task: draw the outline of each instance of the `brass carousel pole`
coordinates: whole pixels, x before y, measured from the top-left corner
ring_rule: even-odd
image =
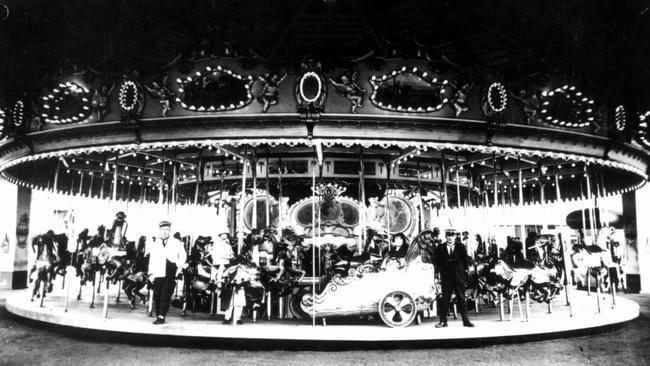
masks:
[[[282,181],[283,169],[283,163],[281,158],[278,158],[278,200],[279,210],[278,229],[281,234],[282,232],[282,225],[284,217],[283,216],[284,212],[283,211],[283,201],[282,203],[283,197]]]
[[[430,207],[430,227],[432,224],[433,213],[434,208],[435,208],[433,204],[431,204]],[[434,180],[435,176],[435,164],[431,164],[431,179]],[[442,196],[441,190],[439,190],[440,199],[442,197],[441,194]]]
[[[582,226],[585,243],[586,244],[587,237],[586,232],[586,216],[584,212],[584,209],[581,208],[581,214]],[[580,198],[583,199],[584,199],[584,191],[582,181],[581,179],[579,183],[580,185]]]
[[[202,168],[203,170],[202,161],[203,149],[202,149],[200,150],[199,150],[197,166],[196,167],[196,183],[195,187],[194,204],[197,205],[199,204],[198,199],[199,201],[200,182],[202,181]],[[245,162],[244,164],[244,169],[245,167]]]
[[[315,267],[316,263],[315,232],[316,228],[316,194],[315,190],[316,182],[316,164],[313,160],[311,165],[312,171],[312,200],[311,198],[312,206],[312,228],[311,232],[312,242],[312,326],[315,327],[315,310],[316,288],[316,283],[313,279],[316,275],[316,271]]]
[[[390,173],[391,173],[392,165],[391,165],[389,169],[387,171],[387,177],[385,195],[385,201],[386,201],[385,205],[386,227],[386,232],[388,239],[388,247],[389,253],[391,249],[390,236],[390,216],[389,195]],[[399,174],[399,166],[400,165],[396,164],[396,167],[398,171],[398,176]],[[363,244],[365,245],[365,241]]]
[[[54,176],[53,185],[53,191],[55,194],[58,190],[58,181],[60,166],[61,162],[61,158],[60,157],[57,161],[57,165]]]
[[[270,221],[270,191],[269,168],[269,150],[267,145],[267,151],[265,165],[265,178],[266,200],[266,208],[265,212],[266,222],[266,227],[270,227],[271,222]]]
[[[590,227],[595,239],[596,237],[595,232],[598,230],[594,211],[596,207],[594,207],[595,200],[595,196],[592,194],[591,183],[588,166],[589,165],[585,164],[584,169],[584,173],[586,181],[587,197],[589,204],[588,204],[590,219]]]
[[[542,170],[542,165],[540,164],[539,168],[539,172],[538,177],[540,185],[540,204],[543,206],[545,202],[545,194],[543,177]]]
[[[242,189],[240,203],[240,209],[238,227],[238,254],[240,254],[243,245],[244,235],[243,231],[244,227],[244,219],[245,215],[244,210],[246,190],[246,160],[242,158]],[[248,150],[246,146],[245,152],[246,156]]]
[[[441,194],[441,208],[447,208],[447,198],[446,179],[445,158],[444,152],[442,150],[441,152],[441,158],[440,162],[441,172],[441,181],[442,185]]]
[[[521,165],[521,157],[522,156],[518,155],[518,206],[522,206],[524,201],[523,196],[523,179]]]
[[[165,179],[165,173],[166,175],[165,166],[165,152],[163,149],[162,153],[161,164],[161,170],[159,184],[159,197],[158,204],[161,205],[164,203],[165,197],[164,193]]]
[[[126,209],[128,212],[128,207],[130,200],[131,191],[132,185],[131,176],[129,173],[128,180],[128,184],[126,198]]]
[[[318,276],[320,279],[322,266],[321,261],[322,257],[321,250],[321,229],[322,231],[321,222],[321,217],[322,217],[320,208],[322,203],[321,201],[321,197],[319,194],[318,199],[318,206],[319,208],[317,212],[317,233],[318,253],[317,251],[318,257],[318,264],[317,271]],[[323,160],[317,158],[317,166],[319,170],[319,176],[318,180],[319,184],[322,184],[322,178]]]
[[[119,158],[119,154],[116,155],[114,169],[112,191],[111,199],[114,203],[117,197],[117,184],[118,178]]]
[[[114,168],[113,185],[111,200],[114,203],[117,197],[117,183],[118,179],[119,161],[119,153],[117,153],[116,156]],[[106,280],[106,291],[104,295],[103,312],[103,318],[108,318],[108,302],[109,294],[110,290],[109,289],[110,281]]]
[[[584,244],[588,246],[587,240],[586,229],[587,231],[586,224],[586,216],[583,208],[580,208],[582,224],[582,230],[584,238]],[[589,296],[591,295],[590,288],[590,278],[589,271],[587,271],[586,278],[587,295]],[[580,189],[580,196],[584,201],[584,191],[583,186],[582,179],[579,179]]]
[[[224,186],[225,166],[225,158],[222,157],[221,163],[220,176],[220,184],[219,199],[217,207],[217,214],[219,214],[222,203],[223,197]]]
[[[571,318],[573,316],[572,309],[572,305],[570,299],[570,292],[569,287],[570,283],[568,277],[569,272],[568,267],[569,262],[567,258],[565,244],[561,234],[558,234],[558,239],[560,243],[560,248],[562,252],[562,257],[564,265],[564,286],[565,290],[566,304],[569,308],[569,314]]]
[[[496,160],[496,152],[493,152],[493,181],[494,187],[493,196],[494,206],[496,207],[498,204],[498,186]]]
[[[256,192],[257,186],[257,163],[256,148],[253,148],[252,155],[251,167],[252,189],[252,215],[251,219],[252,221],[252,228],[256,229],[258,228],[257,215],[257,190]]]
[[[178,179],[178,171],[179,167],[177,163],[173,164],[172,176],[171,197],[171,198],[168,202],[168,208],[167,210],[169,215],[169,202],[171,199],[171,203],[175,211],[176,205],[176,198]]]
[[[94,172],[90,171],[90,181],[88,189],[88,194],[86,195],[90,198],[92,198],[92,191],[94,180]]]
[[[456,183],[457,203],[457,208],[460,208],[461,206],[460,186],[459,175],[459,168],[457,155],[455,155],[455,177]]]
[[[539,166],[538,179],[539,179],[540,187],[540,203],[542,210],[543,214],[542,217],[546,218],[547,216],[545,210],[545,193],[544,186],[545,186],[543,178],[543,167],[540,160]],[[550,300],[547,304],[548,306],[548,313],[552,313],[552,304]],[[525,254],[525,249],[524,252]]]
[[[146,163],[147,162],[143,163],[141,169],[140,167],[138,171],[142,173],[139,177],[140,181],[139,180],[140,192],[140,200],[139,204],[140,208],[141,209],[145,199],[146,195],[146,186],[147,180],[142,178],[146,177],[145,176],[146,168]]]
[[[365,171],[363,157],[363,146],[361,146],[359,156],[359,172],[358,170],[359,178],[359,195],[361,203],[361,224],[360,241],[360,245],[358,245],[357,251],[360,255],[362,251],[362,243],[365,243],[366,229],[367,218],[366,217],[366,211],[365,188]]]
[[[596,242],[597,237],[595,232],[598,230],[595,218],[595,214],[592,199],[591,183],[587,164],[585,164],[584,169],[584,173],[586,180],[587,198],[590,220],[590,228],[592,232],[594,239],[594,244],[598,246],[598,242]],[[599,272],[596,272],[596,293],[598,314],[601,312],[600,297],[600,281]]]
[[[78,194],[81,198],[82,193],[83,183],[84,178],[84,174],[83,171],[80,171],[80,178],[79,185]]]
[[[474,176],[471,171],[472,170],[468,169],[467,180],[467,206],[472,207],[474,207],[474,204],[472,204],[472,189],[474,186]]]
[[[422,187],[420,175],[420,163],[418,160],[417,165],[417,178],[418,188],[417,186],[418,191],[419,209],[420,213],[418,229],[420,233],[423,230],[425,221],[424,212],[424,206],[421,191],[422,193]]]

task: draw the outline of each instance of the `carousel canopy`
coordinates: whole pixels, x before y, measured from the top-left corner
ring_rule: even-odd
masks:
[[[626,8],[614,2],[587,10],[580,2],[560,2],[550,17],[546,7],[532,2],[463,4],[336,0],[281,2],[245,1],[196,3],[154,2],[115,5],[76,1],[54,4],[38,1],[9,3],[10,15],[0,23],[10,51],[2,61],[0,117],[0,173],[6,180],[26,186],[121,198],[161,199],[167,195],[194,202],[243,189],[242,184],[278,195],[286,182],[295,201],[308,194],[312,179],[346,185],[351,196],[361,200],[364,188],[376,197],[394,189],[421,194],[442,205],[519,203],[604,195],[636,189],[648,180],[647,112],[647,43],[637,38],[648,25],[646,8],[631,2]]]

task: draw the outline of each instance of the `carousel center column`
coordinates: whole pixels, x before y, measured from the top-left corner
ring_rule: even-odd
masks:
[[[9,208],[0,217],[2,224],[0,224],[0,289],[23,289],[27,287],[28,244],[31,200],[32,194],[31,189],[17,186],[17,189],[6,183],[2,183],[3,187],[3,194],[2,201],[7,204],[2,206]],[[15,206],[15,210],[11,209]]]

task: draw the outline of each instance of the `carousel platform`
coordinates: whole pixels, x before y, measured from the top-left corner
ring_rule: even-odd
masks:
[[[117,304],[112,295],[107,318],[102,317],[103,294],[97,296],[95,308],[91,309],[86,299],[79,301],[71,293],[67,313],[65,309],[65,294],[54,293],[46,297],[43,308],[39,306],[40,301],[30,302],[30,291],[16,291],[6,297],[6,311],[37,326],[55,330],[77,337],[150,345],[178,345],[221,348],[310,348],[321,349],[327,347],[338,349],[362,348],[413,347],[468,347],[502,343],[512,343],[577,336],[601,332],[620,327],[639,316],[639,305],[619,295],[613,308],[610,295],[602,295],[599,314],[595,292],[589,296],[583,291],[571,291],[572,317],[563,294],[553,302],[551,314],[546,304],[531,303],[529,319],[525,322],[525,309],[520,313],[515,300],[511,319],[506,305],[504,321],[500,321],[499,308],[483,304],[478,314],[470,310],[470,318],[475,323],[475,328],[464,328],[460,320],[450,319],[448,328],[436,329],[437,318],[424,318],[421,324],[414,323],[406,328],[389,328],[379,321],[355,318],[328,319],[325,327],[319,319],[314,327],[310,319],[259,319],[254,325],[249,318],[241,325],[223,325],[220,316],[215,319],[204,313],[189,313],[183,318],[180,310],[172,307],[164,325],[153,325],[146,306],[139,304],[133,311],[125,300]]]

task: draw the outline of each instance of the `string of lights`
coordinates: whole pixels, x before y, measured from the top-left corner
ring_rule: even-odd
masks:
[[[593,120],[594,100],[588,98],[574,86],[565,85],[550,91],[542,91],[542,100],[540,113],[543,121],[563,127],[568,127],[579,128],[589,126]],[[564,116],[558,116],[561,112]]]
[[[375,75],[371,76],[370,81],[373,91],[370,97],[371,102],[380,109],[402,112],[407,112],[424,113],[438,111],[442,109],[449,100],[447,93],[449,89],[449,81],[446,79],[438,79],[438,77],[430,77],[428,72],[422,70],[416,67],[408,68],[404,66],[399,69],[394,70],[390,73],[378,77]],[[433,88],[439,88],[440,101],[437,105],[423,106],[407,106],[387,104],[377,100],[377,95],[381,84],[390,78],[396,77],[402,74],[410,74],[418,76],[421,80],[428,84]]]

